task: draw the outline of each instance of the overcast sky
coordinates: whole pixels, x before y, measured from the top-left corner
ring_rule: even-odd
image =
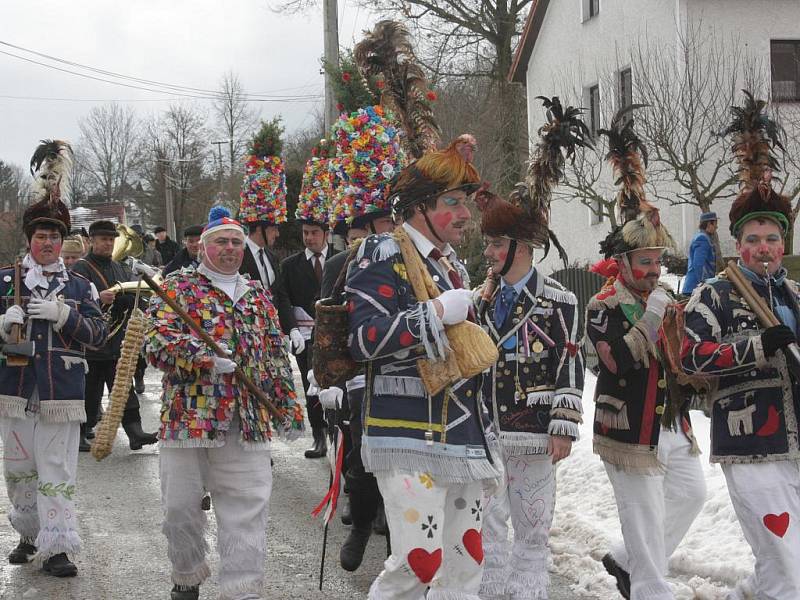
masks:
[[[323,82],[319,62],[323,49],[321,5],[304,15],[282,15],[269,10],[280,0],[135,0],[129,3],[107,0],[1,0],[0,5],[0,42],[116,73],[175,85],[215,90],[228,69],[237,73],[247,93],[286,95],[323,95]],[[31,154],[41,138],[61,138],[76,142],[79,136],[78,121],[92,106],[115,100],[135,106],[142,116],[162,110],[170,103],[169,94],[148,92],[95,81],[34,64],[0,53],[0,159],[27,167]],[[322,99],[309,102],[256,102],[264,119],[281,114],[289,131],[311,124],[314,111],[322,109]],[[377,18],[356,7],[354,1],[339,0],[340,46],[348,46]],[[51,64],[58,63],[0,44],[0,51]],[[194,100],[200,106],[209,109],[209,100]],[[91,101],[62,101],[53,98],[86,99]],[[61,64],[62,68],[85,71]],[[43,99],[17,99],[10,96]]]

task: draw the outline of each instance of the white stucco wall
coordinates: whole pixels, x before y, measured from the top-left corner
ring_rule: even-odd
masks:
[[[723,36],[738,35],[743,45],[769,69],[770,39],[800,39],[800,0],[600,0],[600,14],[583,22],[585,0],[551,0],[528,65],[526,79],[528,99],[528,130],[534,134],[544,121],[544,112],[536,96],[560,95],[572,104],[589,107],[585,89],[599,83],[605,125],[617,102],[616,73],[630,65],[629,53],[643,40],[657,44],[676,44],[679,29],[699,27]],[[598,242],[610,231],[608,221],[593,225],[590,210],[577,200],[556,199],[553,203],[551,226],[569,253],[570,261],[591,262],[600,258]],[[679,248],[686,248],[696,230],[700,210],[693,206],[668,206],[662,201],[659,206],[663,220],[671,232]],[[713,207],[720,217],[721,243],[725,254],[734,252],[734,244],[727,232],[730,201],[717,200]],[[613,194],[610,167],[605,166],[605,179],[600,186],[609,199]],[[555,251],[542,263],[546,271],[560,267]],[[659,185],[659,193],[671,193]]]

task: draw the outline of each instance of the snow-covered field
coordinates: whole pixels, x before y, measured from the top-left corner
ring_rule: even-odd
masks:
[[[550,539],[554,570],[577,583],[572,587],[576,598],[620,599],[613,578],[606,573],[600,561],[609,548],[609,541],[622,538],[612,490],[600,458],[592,452],[592,421],[594,410],[593,398],[596,378],[587,371],[583,402],[585,412],[580,441],[574,444],[571,456],[559,465],[555,517]],[[670,581],[674,584],[676,599],[681,600],[723,600],[728,591],[752,571],[753,556],[742,534],[728,496],[725,480],[720,467],[709,463],[709,421],[701,412],[692,412],[692,420],[697,438],[703,452],[701,459],[708,489],[708,495],[705,507],[670,560]]]

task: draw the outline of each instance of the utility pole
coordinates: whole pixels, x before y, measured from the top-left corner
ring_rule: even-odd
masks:
[[[337,0],[323,0],[324,36],[324,56],[326,63],[337,66],[339,59],[338,16],[337,14],[338,6]],[[336,108],[336,100],[334,96],[331,75],[325,70],[325,136],[329,135],[330,129],[338,117],[338,112]]]
[[[221,150],[221,146],[224,144],[232,143],[233,140],[224,140],[220,141],[213,141],[211,145],[217,145],[218,149],[218,153],[219,167],[218,172],[219,194],[219,201],[221,202],[224,197],[223,183],[222,179],[223,171]]]

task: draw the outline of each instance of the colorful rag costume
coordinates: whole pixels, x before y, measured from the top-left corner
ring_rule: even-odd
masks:
[[[579,437],[578,426],[582,419],[583,357],[578,338],[577,297],[534,267],[512,284],[505,279],[514,263],[518,243],[539,249],[551,241],[548,223],[551,190],[557,186],[565,159],[586,143],[588,131],[579,117],[580,109],[562,107],[557,97],[545,100],[549,119],[541,131],[541,140],[534,153],[527,182],[518,185],[509,202],[486,192],[479,192],[477,202],[482,211],[481,228],[484,235],[509,240],[507,258],[496,275],[500,283],[488,282],[495,294],[488,299],[485,312],[478,307],[478,320],[498,347],[500,358],[483,381],[483,396],[501,443],[506,479],[496,494],[486,500],[483,535],[486,561],[481,588],[481,600],[507,599],[518,600],[546,598],[548,585],[549,535],[555,505],[556,469],[547,449],[552,436]],[[532,507],[536,507],[537,519],[528,518]],[[513,541],[509,541],[509,520],[513,525]]]
[[[84,403],[85,346],[102,346],[106,337],[106,326],[93,295],[90,282],[78,275],[68,272],[61,258],[42,266],[28,253],[21,264],[21,308],[26,314],[22,330],[23,338],[34,343],[35,354],[29,357],[26,366],[9,366],[5,361],[0,368],[0,432],[3,442],[3,462],[7,493],[12,505],[7,517],[21,537],[21,543],[9,558],[11,562],[27,562],[35,551],[47,570],[51,559],[63,553],[77,553],[80,548],[75,505],[79,426],[86,418]],[[56,227],[63,237],[69,229],[69,212],[59,198],[67,194],[72,152],[66,141],[44,142],[37,150],[31,165],[36,170],[39,201],[28,208],[22,219],[26,234],[32,235],[37,225]],[[0,268],[0,338],[8,344],[10,327],[6,327],[7,314],[14,306],[14,267]],[[32,301],[53,302],[57,309],[57,320],[38,319],[28,312]],[[62,575],[76,575],[77,569],[70,563],[69,573],[62,571]],[[54,230],[42,230],[51,235]]]
[[[616,499],[624,542],[615,544],[602,561],[607,570],[617,578],[619,588],[636,600],[673,600],[673,593],[666,579],[668,560],[702,507],[707,491],[688,415],[690,392],[679,385],[674,374],[666,368],[662,341],[665,310],[673,310],[674,297],[658,283],[652,289],[635,279],[633,261],[637,251],[654,250],[658,260],[653,263],[660,275],[660,251],[674,246],[670,235],[660,220],[658,210],[646,201],[644,191],[646,150],[634,131],[626,109],[617,113],[607,134],[611,148],[609,159],[621,184],[617,199],[622,221],[600,245],[606,260],[597,267],[599,273],[618,276],[588,302],[586,317],[586,335],[599,356],[599,371],[595,393],[594,450],[602,458]],[[665,305],[658,310],[649,299],[662,297]]]
[[[172,566],[173,598],[196,598],[197,588],[211,573],[205,558],[205,514],[200,505],[205,490],[211,494],[217,515],[220,562],[219,582],[221,599],[262,598],[266,544],[265,534],[271,485],[270,450],[271,431],[269,413],[229,369],[219,373],[213,353],[168,305],[155,296],[147,313],[153,320],[146,339],[146,352],[150,363],[164,371],[160,435],[162,502],[165,514],[164,527]],[[303,413],[296,403],[291,368],[272,303],[260,284],[235,273],[227,275],[214,271],[205,262],[196,269],[187,268],[168,276],[162,287],[220,346],[227,348],[232,359],[277,407],[294,415],[294,431],[301,432]],[[239,230],[241,244],[245,240],[241,225],[227,217],[218,217],[213,210],[203,236],[227,229]],[[188,587],[195,595],[182,595]]]
[[[683,352],[683,367],[688,373],[710,377],[715,383],[710,400],[711,428],[711,461],[721,464],[736,515],[757,562],[748,582],[756,597],[783,600],[800,597],[800,529],[800,442],[797,423],[800,416],[800,392],[797,378],[790,373],[786,354],[768,348],[769,329],[765,328],[734,285],[723,274],[696,288],[686,308],[686,337]],[[766,104],[748,94],[747,103],[732,110],[736,118],[726,133],[732,133],[734,154],[739,158],[741,190],[730,211],[731,234],[742,241],[742,226],[754,220],[775,225],[782,236],[786,235],[791,207],[787,199],[773,191],[763,173],[776,167],[771,147],[780,144],[777,127],[763,112]],[[796,339],[800,317],[798,284],[788,279],[782,265],[772,274],[757,273],[745,266],[742,258],[738,266],[750,285]]]

